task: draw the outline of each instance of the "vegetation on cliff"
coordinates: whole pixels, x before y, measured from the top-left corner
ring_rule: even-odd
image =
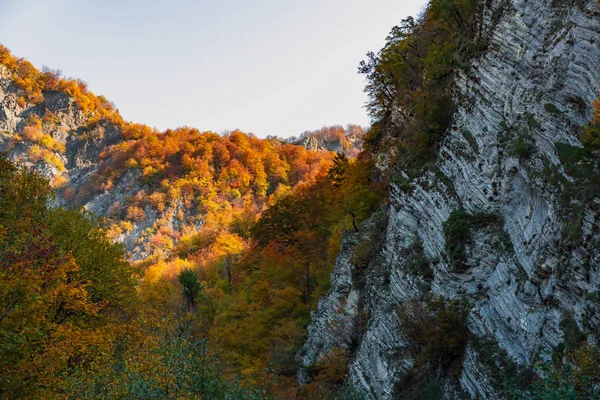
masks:
[[[436,153],[438,144],[451,122],[456,106],[452,91],[452,83],[458,69],[468,72],[468,61],[486,48],[487,42],[480,36],[479,15],[482,3],[474,0],[432,0],[417,21],[410,17],[392,29],[385,45],[378,53],[367,53],[367,60],[360,63],[359,72],[365,75],[367,80],[366,91],[370,99],[367,108],[374,122],[372,132],[366,139],[367,147],[376,151],[384,133],[394,138],[398,146],[396,160],[398,166],[412,176],[420,173],[425,165]],[[401,127],[396,119],[394,112],[402,113]]]

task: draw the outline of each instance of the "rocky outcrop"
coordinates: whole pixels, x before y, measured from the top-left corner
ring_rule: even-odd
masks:
[[[10,158],[34,169],[54,182],[61,177],[61,188],[57,185],[55,205],[64,206],[82,206],[92,213],[101,216],[111,215],[111,209],[115,204],[125,205],[130,197],[143,191],[146,187],[140,180],[140,170],[131,170],[119,178],[112,188],[95,188],[89,185],[91,179],[98,171],[100,154],[109,147],[122,141],[121,130],[110,122],[101,119],[99,123],[90,124],[90,116],[85,114],[77,104],[73,97],[59,91],[44,91],[43,102],[34,105],[19,99],[22,91],[12,83],[10,72],[4,67],[0,65],[0,151],[7,153]],[[159,222],[161,226],[179,233],[182,227],[182,221],[176,216],[182,205],[176,202],[160,212],[148,206],[144,210],[146,218],[134,222],[130,229],[119,234],[116,239],[124,244],[132,260],[140,260],[149,256],[154,249],[150,242],[150,235],[145,233]],[[32,117],[42,122],[41,131],[63,147],[42,146],[34,141],[21,139],[25,126],[29,124]],[[53,156],[55,160],[40,159],[33,154],[32,149],[36,145],[48,151],[42,154]],[[200,218],[196,228],[200,227],[202,219]]]
[[[316,151],[324,150],[339,153],[345,153],[350,152],[356,148],[359,152],[362,147],[362,137],[348,136],[342,139],[338,138],[318,138],[308,134],[305,138],[293,141],[294,144],[302,146],[309,150]]]
[[[316,151],[328,151],[338,153],[344,153],[348,156],[353,157],[359,153],[363,146],[363,140],[367,130],[359,126],[351,124],[345,127],[339,125],[327,127],[314,131],[308,131],[303,133],[298,137],[293,137],[282,140],[286,142],[304,147],[309,150]]]
[[[548,359],[554,348],[566,339],[560,322],[571,317],[590,342],[598,342],[600,306],[594,295],[600,286],[600,273],[598,197],[581,205],[574,199],[565,207],[564,197],[571,195],[561,182],[573,182],[559,152],[561,143],[580,148],[580,128],[591,118],[590,102],[597,97],[600,86],[600,17],[597,1],[516,0],[487,3],[483,27],[490,27],[501,6],[503,11],[491,35],[489,50],[456,78],[456,96],[462,102],[437,156],[436,169],[411,182],[410,191],[391,183],[385,221],[384,240],[366,269],[363,283],[356,282],[352,255],[361,234],[347,235],[334,269],[330,293],[320,301],[318,311],[314,313],[307,341],[300,355],[303,367],[313,366],[334,347],[353,348],[347,381],[371,398],[391,399],[406,382],[405,377],[415,362],[407,350],[398,311],[404,303],[429,293],[451,299],[467,298],[471,307],[467,324],[474,336],[491,338],[512,361],[525,366]],[[477,227],[467,248],[466,271],[456,271],[446,250],[445,224],[453,210],[462,208],[471,214],[483,213],[501,216],[502,227]],[[477,347],[469,345],[463,358],[459,389],[446,388],[446,397],[500,398],[491,371],[480,360]],[[565,240],[565,227],[569,222],[564,210],[577,204],[582,206],[581,239],[576,245]],[[418,242],[434,275],[427,281],[412,272],[410,250]],[[352,343],[348,333],[363,309],[370,316],[359,343]],[[509,240],[510,246],[499,246],[501,240]],[[371,219],[360,231],[367,232]]]

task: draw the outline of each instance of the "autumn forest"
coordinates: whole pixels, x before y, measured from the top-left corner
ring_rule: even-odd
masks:
[[[358,73],[364,78],[370,127],[333,125],[287,138],[261,137],[238,130],[217,133],[186,126],[163,130],[125,120],[111,101],[92,92],[84,81],[65,77],[59,70],[39,69],[0,44],[0,399],[416,399],[467,398],[481,392],[490,399],[594,399],[600,397],[600,351],[597,345],[597,256],[600,186],[592,179],[600,172],[600,101],[564,93],[539,107],[545,92],[530,96],[533,84],[498,107],[479,91],[495,85],[472,66],[502,47],[493,33],[512,6],[507,1],[431,0],[418,17],[407,17],[392,28],[382,49],[358,64]],[[509,73],[494,65],[505,61],[506,50],[487,67],[518,89],[525,69]],[[562,18],[585,1],[551,1],[547,8],[564,8]],[[547,30],[551,36],[565,28],[560,21]],[[569,85],[558,81],[547,93]],[[550,131],[564,142],[549,142]],[[312,343],[314,354],[307,358],[307,343]],[[504,22],[521,17],[515,10]]]
[[[31,110],[7,143],[7,151],[25,147],[17,163],[2,157],[0,232],[4,275],[0,295],[2,301],[0,391],[5,398],[291,398],[327,398],[338,392],[343,379],[344,354],[317,368],[321,377],[299,391],[296,381],[297,355],[305,337],[310,313],[329,286],[329,277],[345,230],[352,229],[381,205],[383,182],[371,179],[371,160],[364,154],[356,156],[365,131],[357,126],[323,128],[289,141],[277,138],[260,139],[240,131],[218,134],[185,127],[161,132],[144,125],[125,122],[109,101],[88,91],[84,82],[62,78],[59,71],[38,71],[28,61],[14,57],[6,48],[0,48],[0,65],[15,89],[17,107]],[[48,109],[49,97],[61,93],[73,100],[80,126],[72,139],[78,146],[117,132],[117,138],[98,153],[97,166],[83,185],[70,176],[68,147],[54,138],[65,115]],[[103,215],[94,215],[81,207],[99,194],[123,190],[122,201],[113,202]],[[337,144],[338,153],[323,148],[311,150],[299,143],[305,138]],[[136,229],[140,232],[128,250],[121,242]],[[44,176],[30,170],[49,165],[53,173]],[[129,176],[135,176],[135,183],[122,189]],[[152,223],[142,231],[141,222],[151,219]]]

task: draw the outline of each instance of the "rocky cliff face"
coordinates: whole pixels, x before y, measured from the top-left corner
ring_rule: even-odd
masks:
[[[344,153],[350,157],[354,157],[362,150],[363,144],[363,139],[368,129],[355,125],[350,124],[345,127],[337,125],[332,126],[313,131],[308,131],[303,133],[298,137],[292,137],[283,140],[289,143],[302,146],[309,150],[318,151],[324,150],[337,153]]]
[[[102,121],[91,128],[88,124],[89,116],[84,113],[71,96],[57,91],[45,91],[44,101],[36,105],[19,101],[21,90],[11,81],[11,74],[4,66],[0,66],[0,129],[3,133],[0,137],[0,151],[6,152],[10,158],[34,169],[54,182],[57,189],[55,203],[62,206],[82,206],[96,215],[107,216],[113,203],[125,204],[126,197],[141,190],[142,186],[136,179],[135,172],[125,175],[112,191],[104,190],[98,195],[88,198],[81,202],[71,196],[65,196],[65,191],[61,190],[57,182],[67,182],[70,193],[76,193],[86,186],[92,177],[98,170],[100,153],[108,147],[122,141],[121,130],[109,122]],[[149,209],[149,218],[139,223],[130,231],[116,238],[125,244],[133,260],[139,260],[147,254],[144,243],[139,240],[146,229],[153,226],[159,217]],[[23,139],[25,127],[31,124],[32,117],[41,121],[40,131],[64,148],[60,149],[55,145],[41,145],[39,138]],[[41,156],[36,153],[41,150]]]
[[[362,136],[356,135],[348,135],[342,138],[319,138],[309,134],[303,138],[292,141],[293,144],[300,145],[310,150],[317,151],[324,150],[339,153],[347,153],[350,155],[355,155],[355,151],[357,152],[361,150],[362,146]]]
[[[303,367],[313,366],[334,347],[353,349],[347,381],[374,399],[391,399],[407,384],[407,375],[415,362],[408,349],[398,312],[405,305],[428,294],[469,301],[468,329],[476,336],[494,339],[498,354],[506,352],[509,359],[525,367],[547,359],[560,343],[570,340],[565,321],[574,321],[590,342],[598,343],[600,308],[596,295],[600,286],[599,219],[600,198],[594,192],[584,200],[577,194],[585,180],[575,177],[569,167],[569,152],[578,152],[581,127],[591,118],[590,104],[600,89],[600,16],[597,1],[514,0],[506,2],[490,1],[486,6],[483,28],[493,26],[491,20],[503,6],[503,12],[490,37],[489,50],[456,79],[456,97],[462,100],[436,159],[437,170],[412,181],[410,189],[391,183],[387,210],[366,222],[359,232],[346,236],[332,276],[332,291],[320,301],[309,328],[309,337],[300,355]],[[501,398],[495,383],[496,367],[483,360],[483,351],[470,343],[463,358],[459,388],[445,387],[446,398]],[[497,215],[499,223],[472,227],[472,240],[466,244],[465,268],[457,271],[447,251],[445,229],[452,212],[460,208],[471,214]],[[368,240],[378,249],[365,270],[362,282],[357,282],[356,248]],[[423,258],[433,273],[428,280],[414,273],[414,258]],[[578,230],[577,240],[568,239],[570,229]],[[380,240],[373,240],[377,231],[384,233]]]

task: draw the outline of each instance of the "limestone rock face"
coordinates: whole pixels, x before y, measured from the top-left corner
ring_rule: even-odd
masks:
[[[44,101],[36,106],[28,103],[19,106],[19,89],[12,83],[10,73],[5,67],[0,66],[0,151],[6,152],[10,158],[34,169],[53,181],[59,176],[67,183],[73,195],[67,196],[65,191],[58,189],[56,193],[55,205],[66,206],[82,206],[96,215],[105,216],[110,214],[111,207],[115,204],[126,205],[128,197],[143,190],[144,186],[139,179],[140,171],[131,170],[114,183],[114,187],[101,190],[93,195],[85,195],[86,187],[98,169],[100,154],[110,146],[122,141],[121,130],[109,122],[103,121],[93,126],[88,126],[88,117],[82,111],[73,98],[62,92],[44,91]],[[176,217],[179,207],[175,205],[159,213],[149,207],[145,211],[146,218],[133,224],[132,229],[119,235],[116,239],[124,243],[132,260],[140,260],[148,256],[151,247],[148,239],[144,237],[144,233],[148,228],[152,228],[159,219],[166,219],[167,227],[176,231],[181,227],[181,221]],[[32,155],[33,143],[18,138],[32,116],[42,119],[42,132],[51,136],[54,141],[64,146],[64,152],[55,149],[50,152],[59,162],[38,161]],[[47,112],[53,113],[54,118],[45,118]]]
[[[306,149],[314,151],[326,151],[338,153],[344,153],[350,157],[354,157],[362,150],[364,137],[368,129],[355,125],[350,124],[345,127],[338,125],[327,127],[313,131],[307,131],[303,133],[298,137],[291,137],[281,140],[288,143],[305,147]]]
[[[345,149],[343,141],[338,138],[319,138],[309,135],[304,138],[292,141],[293,144],[300,145],[309,150],[318,151],[324,150],[339,153],[346,153],[352,149],[362,149],[362,137],[350,135],[344,138],[347,142]]]
[[[367,220],[359,233],[346,236],[332,276],[332,288],[313,315],[307,342],[299,355],[303,367],[313,366],[334,347],[354,348],[349,370],[348,382],[371,398],[390,399],[405,383],[404,378],[414,364],[404,340],[398,310],[403,304],[428,292],[451,299],[466,298],[472,307],[467,325],[474,335],[492,337],[513,361],[527,366],[549,358],[553,348],[565,339],[561,321],[569,314],[590,340],[597,343],[600,305],[592,294],[599,290],[600,274],[598,197],[587,202],[582,209],[582,240],[576,245],[566,245],[563,232],[567,222],[559,194],[561,188],[548,175],[551,170],[572,182],[558,153],[556,142],[579,147],[581,128],[591,117],[590,104],[600,89],[600,16],[597,1],[512,0],[487,2],[483,29],[490,27],[499,7],[505,7],[491,34],[488,52],[472,63],[470,73],[461,73],[456,80],[456,93],[461,105],[439,151],[436,162],[438,173],[428,173],[412,183],[414,188],[407,193],[392,183],[384,215]],[[452,211],[460,207],[471,213],[491,213],[504,217],[501,229],[475,229],[472,243],[467,248],[467,272],[457,273],[445,252],[446,240],[443,227]],[[446,389],[446,398],[499,399],[491,377],[474,347],[468,346],[464,359],[459,389]],[[353,282],[353,253],[362,233],[368,231],[373,219],[384,218],[384,237],[365,273],[364,283]],[[433,272],[433,279],[428,283],[410,272],[410,249],[419,242]],[[369,317],[358,342],[353,344],[350,333],[363,311]],[[524,155],[515,150],[515,144],[525,133],[531,147],[531,153]],[[498,246],[501,237],[509,238],[511,247]],[[300,380],[307,379],[300,371]]]

